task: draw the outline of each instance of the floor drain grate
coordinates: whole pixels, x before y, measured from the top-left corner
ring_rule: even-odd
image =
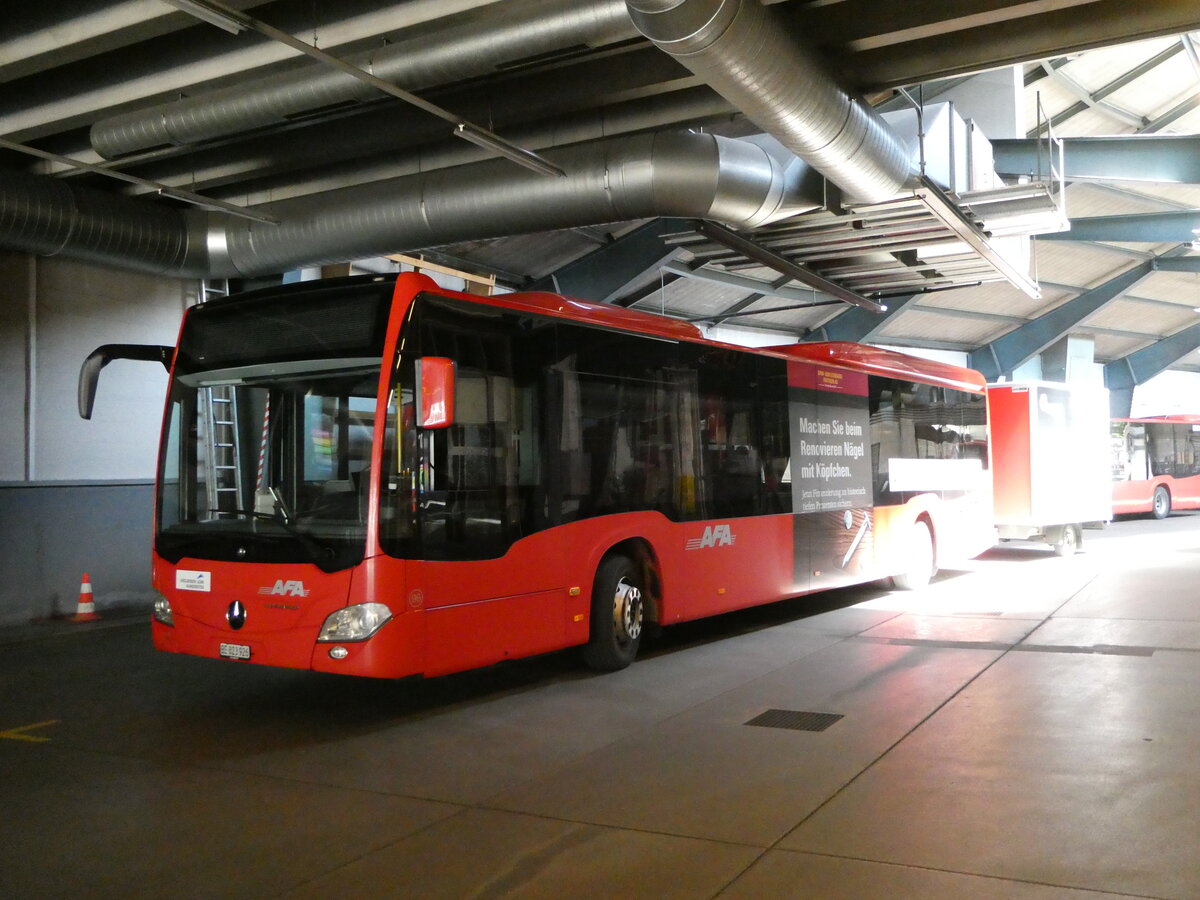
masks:
[[[844,717],[840,714],[774,709],[769,709],[745,723],[746,725],[816,732],[823,731]]]

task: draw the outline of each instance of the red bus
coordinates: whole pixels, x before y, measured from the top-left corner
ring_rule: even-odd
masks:
[[[1114,514],[1150,513],[1156,518],[1165,518],[1172,509],[1200,509],[1200,415],[1176,415],[1158,417],[1113,419],[1111,423],[1112,501]]]
[[[942,565],[974,556],[993,544],[983,377],[974,371],[850,343],[817,343],[752,350],[707,340],[689,323],[540,292],[481,297],[442,289],[425,276],[407,274],[302,283],[224,298],[188,309],[176,349],[114,346],[97,349],[81,373],[81,412],[89,413],[99,369],[111,358],[161,359],[172,369],[160,452],[153,551],[153,641],[161,650],[270,665],[376,677],[433,676],[579,645],[593,669],[616,670],[632,662],[647,624],[662,626],[840,585],[893,576],[900,586],[920,586]]]

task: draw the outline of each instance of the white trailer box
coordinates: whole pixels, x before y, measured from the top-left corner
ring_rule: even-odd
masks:
[[[1083,528],[1102,528],[1111,518],[1111,493],[1108,451],[1108,391],[1090,386],[1042,382],[1017,382],[987,386],[990,462],[993,480],[994,519],[1000,538],[1046,540],[1063,556],[1072,553],[1081,544]]]

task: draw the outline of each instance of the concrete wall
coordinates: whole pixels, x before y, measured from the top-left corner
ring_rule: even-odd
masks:
[[[29,372],[31,364],[28,328],[33,313],[32,306],[34,291],[34,268],[32,258],[0,253],[0,481],[24,481],[27,476],[27,390],[30,383]]]
[[[0,625],[74,612],[82,573],[91,574],[98,608],[151,604],[153,595],[149,585],[152,485],[167,375],[156,363],[115,361],[102,372],[92,421],[81,420],[77,412],[77,381],[80,365],[91,350],[104,343],[174,344],[183,310],[196,299],[199,283],[133,273],[75,261],[0,253],[0,538]]]
[[[148,607],[153,601],[150,579],[153,485],[149,482],[110,485],[42,484],[27,486],[0,485],[0,573],[0,627],[75,613],[83,573],[90,575],[97,612],[120,607]]]

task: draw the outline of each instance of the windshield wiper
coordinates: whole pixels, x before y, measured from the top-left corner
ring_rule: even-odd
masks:
[[[275,503],[275,511],[281,518],[283,524],[287,525],[292,518],[291,512],[276,487],[272,486],[268,486],[267,490]]]

